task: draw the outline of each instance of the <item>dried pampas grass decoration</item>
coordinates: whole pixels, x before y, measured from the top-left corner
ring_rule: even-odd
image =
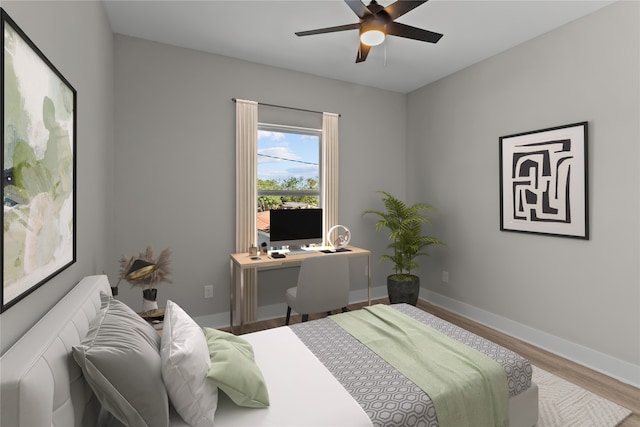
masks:
[[[126,274],[133,260],[138,259],[144,260],[149,262],[155,264],[156,268],[154,272],[143,278],[129,281],[132,285],[136,285],[153,289],[157,284],[162,282],[170,284],[173,283],[169,277],[172,273],[170,266],[170,257],[172,253],[171,249],[169,248],[164,249],[160,254],[157,259],[154,259],[154,251],[152,246],[148,245],[144,253],[139,253],[137,257],[129,258],[123,255],[119,261],[120,265],[120,277],[124,277]]]

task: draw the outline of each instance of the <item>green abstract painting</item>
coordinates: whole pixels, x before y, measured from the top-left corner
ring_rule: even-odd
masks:
[[[75,197],[76,91],[8,15],[2,9],[3,47],[2,63],[3,177],[3,211],[2,264],[3,269],[2,312],[10,307],[57,274],[75,262]]]

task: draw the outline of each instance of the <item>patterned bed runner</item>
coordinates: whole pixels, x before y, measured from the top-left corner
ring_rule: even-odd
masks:
[[[331,319],[421,388],[431,399],[435,407],[439,425],[457,427],[506,427],[508,423],[508,396],[506,376],[502,366],[487,356],[386,305],[379,304],[359,310],[332,316]]]
[[[325,319],[289,326],[296,334],[329,370],[362,407],[376,426],[419,426],[438,427],[434,404],[420,388],[330,319]],[[489,356],[503,367],[507,376],[510,396],[514,396],[527,389],[531,384],[531,366],[528,361],[511,351],[410,305],[400,304],[391,307]]]

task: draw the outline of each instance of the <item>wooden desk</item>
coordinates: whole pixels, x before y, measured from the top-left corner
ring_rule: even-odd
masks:
[[[230,255],[230,288],[229,292],[230,304],[230,327],[232,332],[234,332],[234,319],[233,314],[236,294],[235,289],[236,275],[236,269],[240,271],[239,278],[239,311],[240,333],[243,333],[243,327],[245,322],[244,303],[245,286],[244,281],[244,274],[247,269],[258,269],[268,267],[276,267],[300,264],[304,258],[316,256],[325,256],[328,254],[318,251],[308,251],[308,253],[288,255],[284,258],[274,258],[269,255],[258,254],[259,260],[252,260],[248,253],[236,253]],[[367,288],[368,304],[371,305],[371,280],[370,251],[365,249],[349,246],[350,251],[341,252],[349,257],[360,256],[367,256]]]

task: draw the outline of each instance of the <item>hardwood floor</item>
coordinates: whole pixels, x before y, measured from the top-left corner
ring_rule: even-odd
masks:
[[[418,305],[422,309],[485,338],[512,350],[526,358],[534,365],[631,410],[633,414],[622,422],[619,427],[640,427],[640,389],[618,381],[600,373],[514,338],[428,303],[420,301]]]
[[[418,307],[437,316],[516,352],[526,358],[534,365],[629,409],[633,412],[619,427],[640,427],[640,389],[628,385],[546,351],[455,314],[420,299]],[[248,333],[283,326],[285,322],[285,317],[252,323],[244,326],[244,333]],[[291,315],[291,324],[301,322],[301,315]],[[350,304],[349,309],[354,310],[366,305],[366,303]],[[371,302],[388,304],[388,300],[385,298]],[[310,320],[322,317],[322,315],[311,315]]]

